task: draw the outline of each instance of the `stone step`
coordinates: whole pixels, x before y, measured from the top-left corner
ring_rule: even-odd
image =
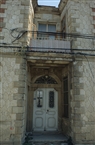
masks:
[[[42,142],[44,143],[40,142],[29,142],[31,143],[26,143],[22,145],[68,145],[68,143],[56,142]]]
[[[66,143],[33,143],[35,144],[31,144],[34,145],[69,145]]]
[[[34,134],[31,133],[27,134],[25,141],[28,142],[23,144],[24,145],[73,145],[72,142],[71,138],[69,136],[69,138],[65,136],[61,133],[50,133],[46,134],[48,133],[42,133],[44,132],[40,133],[42,132],[38,133],[32,133]]]

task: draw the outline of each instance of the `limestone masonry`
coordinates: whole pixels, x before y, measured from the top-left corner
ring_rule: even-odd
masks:
[[[36,131],[54,131],[61,132],[67,136],[71,136],[74,144],[77,145],[95,145],[95,1],[93,0],[60,0],[58,8],[50,6],[39,6],[37,0],[1,0],[0,3],[0,145],[22,145],[24,141],[26,132],[34,132],[36,127]],[[34,115],[34,100],[38,101],[34,97],[35,91],[40,90],[53,89],[58,93],[58,101],[56,106],[53,106],[56,108],[58,105],[58,111],[57,118],[52,118],[57,122],[58,120],[57,128],[50,128],[45,126],[45,121],[39,121],[38,129],[37,126],[38,122],[34,125],[36,113]],[[53,120],[49,122],[51,126]],[[44,125],[44,129],[40,127]],[[41,111],[39,106],[38,111]],[[38,117],[43,119],[43,116]],[[48,103],[43,101],[42,104],[43,106],[43,102]]]

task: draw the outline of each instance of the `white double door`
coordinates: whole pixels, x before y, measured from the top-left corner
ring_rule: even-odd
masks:
[[[33,105],[33,130],[36,131],[56,131],[58,128],[58,94],[56,90],[52,88],[39,88],[34,92]]]

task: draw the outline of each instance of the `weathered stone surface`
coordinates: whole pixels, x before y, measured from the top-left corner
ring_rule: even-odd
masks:
[[[21,127],[25,124],[21,121],[23,120],[19,121],[21,120],[17,121],[15,121],[15,126],[17,127]]]
[[[18,113],[16,115],[16,120],[23,120],[24,116],[24,114],[20,113],[22,114]]]
[[[85,98],[84,95],[75,95],[75,101],[84,101]]]
[[[23,93],[21,94],[17,93],[16,95],[16,92],[13,96],[13,99],[16,100],[24,100],[25,95]]]
[[[21,81],[15,81],[14,83],[14,87],[25,87],[25,83]]]
[[[22,134],[23,130],[23,127],[19,128],[21,127],[16,127],[16,133],[17,135]]]
[[[25,101],[21,100],[18,100],[17,102],[17,106],[20,107],[25,105]]]
[[[19,75],[19,81],[25,81],[25,75],[21,74],[23,75]]]
[[[2,57],[0,59],[2,60],[1,62],[2,66],[2,70],[0,75],[2,79],[1,78],[0,83],[2,86],[1,90],[0,88],[0,93],[2,93],[2,96],[0,98],[0,131],[1,129],[0,141],[5,141],[5,142],[9,141],[10,143],[10,138],[11,134],[15,134],[16,133],[15,126],[17,125],[22,126],[24,118],[24,117],[21,118],[17,116],[15,115],[18,114],[25,112],[24,111],[23,105],[24,106],[23,100],[25,99],[25,95],[23,91],[23,94],[19,94],[18,92],[18,88],[21,87],[25,87],[25,82],[19,81],[18,82],[19,74],[17,75],[15,74],[15,70],[17,70],[21,67],[18,66],[20,65],[16,63],[16,57],[10,57],[10,55],[6,55],[8,56]],[[21,124],[14,121],[18,120],[16,119],[20,119],[22,123]],[[17,100],[21,99],[20,100],[20,101]],[[22,131],[24,129],[23,127]],[[20,107],[17,107],[18,106]],[[20,139],[21,141],[21,138]]]
[[[13,107],[12,110],[13,113],[23,113],[24,111],[24,107]]]
[[[22,93],[24,94],[25,92],[25,88],[23,87],[24,88],[19,88],[18,91],[19,94]]]
[[[91,35],[91,36],[95,34],[95,3],[93,0],[87,1],[88,0],[80,1],[76,0],[60,2],[59,8],[49,7],[39,7],[35,8],[35,17],[32,4],[30,0],[22,1],[24,0],[2,0],[0,3],[0,43],[7,43],[13,45],[21,46],[21,49],[15,48],[0,48],[0,111],[0,141],[5,141],[6,144],[11,144],[11,142],[14,138],[14,145],[21,145],[21,141],[24,136],[26,123],[25,124],[26,117],[26,106],[28,95],[26,90],[31,91],[31,83],[34,77],[40,76],[46,72],[42,70],[44,66],[47,68],[52,68],[49,74],[52,75],[56,74],[59,79],[61,84],[64,77],[68,75],[69,79],[69,89],[68,94],[70,90],[69,99],[69,119],[62,119],[64,113],[63,104],[63,84],[59,92],[59,97],[61,101],[59,101],[59,111],[61,115],[58,114],[60,122],[61,129],[63,124],[63,132],[67,134],[72,136],[76,144],[88,144],[90,145],[95,143],[95,80],[95,59],[91,57],[85,56],[85,53],[90,54],[95,54],[95,52],[85,51],[82,57],[78,55],[74,55],[74,61],[71,66],[71,68],[69,64],[68,66],[63,65],[64,58],[67,57],[67,54],[61,54],[56,58],[57,54],[53,53],[38,53],[34,52],[33,56],[29,55],[33,62],[27,62],[32,65],[39,65],[39,61],[38,59],[45,60],[45,64],[49,63],[48,67],[43,64],[43,60],[40,65],[42,65],[39,72],[34,68],[29,70],[29,74],[26,74],[27,66],[25,52],[25,46],[29,45],[32,34],[26,34],[19,39],[12,43],[22,30],[37,30],[38,23],[52,24],[56,24],[56,31],[59,32],[62,30],[61,25],[64,18],[66,15],[65,28],[66,26],[65,32],[69,33],[73,33],[85,35]],[[71,47],[73,53],[73,49],[94,49],[95,42],[90,39],[78,38],[74,38],[72,37],[67,39],[72,41]],[[51,63],[57,64],[61,64],[63,71],[59,69],[58,65],[56,69],[51,67]],[[32,128],[32,112],[30,117],[29,115],[29,119],[31,118],[30,124],[30,128]],[[33,91],[38,88],[37,84]],[[76,52],[83,52],[78,50]],[[52,56],[54,58],[52,61]],[[32,105],[31,108],[32,111]]]

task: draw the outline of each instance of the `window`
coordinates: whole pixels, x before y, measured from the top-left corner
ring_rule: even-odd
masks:
[[[36,97],[37,103],[37,107],[40,108],[43,106],[43,91],[39,90],[38,92],[37,90],[37,99]]]
[[[54,41],[55,37],[55,36],[56,35],[51,32],[56,32],[56,25],[52,24],[39,24],[38,29],[38,31],[45,32],[50,32],[50,34],[43,34],[45,33],[41,34],[41,32],[39,35],[42,39],[42,37],[45,38],[53,39]]]
[[[49,94],[49,106],[50,108],[54,108],[54,91],[50,91]]]
[[[68,107],[69,109],[69,105],[68,102],[69,104],[68,91],[68,77],[64,77],[63,81],[64,95],[64,117],[68,118],[69,116],[69,112]]]
[[[39,24],[38,31],[46,32],[46,25],[44,24]]]

